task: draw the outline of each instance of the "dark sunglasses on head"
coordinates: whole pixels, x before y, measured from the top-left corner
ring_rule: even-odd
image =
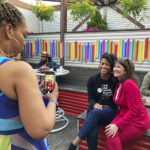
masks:
[[[129,59],[127,58],[122,59],[129,64]]]
[[[41,54],[41,57],[47,57],[47,55],[45,54]]]

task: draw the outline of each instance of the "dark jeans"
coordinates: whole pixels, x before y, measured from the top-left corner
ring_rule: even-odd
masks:
[[[102,125],[108,125],[112,120],[115,116],[115,112],[113,108],[105,106],[104,105],[102,110],[97,109],[93,109],[89,111],[87,117],[82,126],[78,134],[78,137],[83,140],[83,139],[87,137],[87,141],[88,147],[89,150],[97,150],[97,144],[98,136],[99,126]]]

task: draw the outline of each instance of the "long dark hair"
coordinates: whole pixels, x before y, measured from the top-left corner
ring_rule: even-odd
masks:
[[[130,79],[134,80],[137,84],[137,86],[139,81],[138,78],[135,73],[135,69],[134,64],[131,60],[127,59],[118,59],[114,62],[117,63],[121,64],[124,68],[126,73],[123,78],[122,78],[120,82],[122,83],[128,79]]]

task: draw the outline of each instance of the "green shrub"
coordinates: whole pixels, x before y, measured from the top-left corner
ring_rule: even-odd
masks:
[[[69,7],[69,10],[71,10],[71,13],[70,13],[72,17],[73,21],[79,21],[79,22],[85,19],[85,17],[91,16],[94,12],[96,8],[96,6],[92,5],[94,4],[89,1],[91,0],[82,0],[81,2],[73,0],[72,1],[72,2]]]
[[[140,16],[140,20],[143,20],[144,12],[147,10],[147,4],[148,0],[118,0],[119,6],[120,4],[121,9],[123,12],[123,16],[126,17],[129,15],[133,15],[133,16],[136,21],[137,17],[141,14],[139,13],[143,13],[143,15]]]
[[[100,31],[107,30],[108,29],[107,24],[102,18],[102,16],[99,10],[96,10],[94,14],[92,14],[91,19],[91,20],[87,22],[87,28],[90,28],[95,27],[100,29]]]
[[[36,5],[31,5],[32,7],[32,11],[41,21],[45,20],[46,21],[54,21],[55,14],[54,13],[54,7],[52,6],[46,6],[43,4],[41,3],[43,2],[37,2]]]

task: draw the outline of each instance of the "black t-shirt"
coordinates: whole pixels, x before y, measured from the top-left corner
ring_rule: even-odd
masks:
[[[89,78],[87,86],[88,90],[88,97],[89,105],[89,109],[92,109],[94,105],[94,104],[98,103],[102,105],[105,105],[110,106],[116,108],[116,106],[113,101],[113,97],[116,85],[116,82],[113,81],[112,78],[111,78],[107,80],[105,80],[101,79],[100,74],[97,74]]]

